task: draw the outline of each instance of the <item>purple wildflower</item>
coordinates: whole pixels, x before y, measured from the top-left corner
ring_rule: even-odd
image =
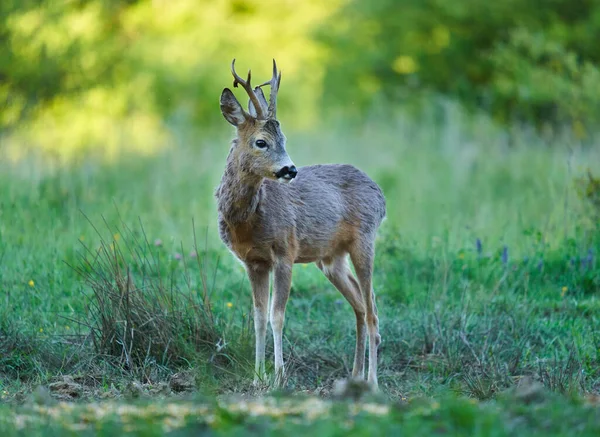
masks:
[[[161,247],[162,245],[163,244],[161,239],[157,239],[154,241],[154,245],[157,247]]]
[[[179,253],[175,253],[174,255],[174,259],[176,260],[180,260],[182,259],[182,255]]]
[[[189,255],[192,258],[196,258],[197,256],[197,252],[194,250],[192,250]]]
[[[476,250],[479,258],[482,254],[482,242],[479,237],[478,239],[477,237],[476,242]]]
[[[536,266],[539,271],[542,271],[544,264],[544,263],[543,259],[540,259],[537,265],[538,266]]]
[[[501,256],[501,260],[504,265],[506,266],[508,263],[508,247],[505,245],[504,244]]]

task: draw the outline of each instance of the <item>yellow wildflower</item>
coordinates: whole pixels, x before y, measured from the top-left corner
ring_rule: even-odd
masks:
[[[44,329],[43,331],[43,328],[40,328],[39,331],[41,333],[43,333]]]
[[[232,308],[233,307],[233,303],[231,302],[227,302],[226,306],[229,308]]]
[[[28,284],[30,287],[34,287],[35,284],[33,280],[29,280]]]
[[[120,235],[119,233],[115,233],[113,236],[113,239],[118,242],[120,239]]]
[[[564,297],[567,291],[568,291],[568,287],[567,286],[563,286],[561,292],[561,297]]]

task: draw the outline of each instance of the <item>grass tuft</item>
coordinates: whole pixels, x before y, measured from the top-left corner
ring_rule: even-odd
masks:
[[[155,245],[150,243],[141,224],[139,231],[132,230],[123,223],[121,229],[114,230],[105,222],[110,237],[104,237],[99,231],[100,243],[96,250],[86,244],[78,265],[74,267],[90,289],[86,319],[79,322],[88,329],[96,353],[115,367],[147,379],[155,379],[153,372],[170,369],[176,369],[196,361],[199,354],[212,362],[219,355],[224,339],[211,308],[207,283],[201,253],[196,249],[199,274],[202,286],[198,293],[180,288],[181,280],[175,277],[182,273],[173,267],[177,260],[165,259]],[[190,272],[186,265],[184,272],[185,280],[183,284],[191,288]]]

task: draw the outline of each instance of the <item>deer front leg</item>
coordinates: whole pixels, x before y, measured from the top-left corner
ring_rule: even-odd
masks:
[[[274,274],[274,283],[270,318],[271,326],[273,331],[274,345],[275,371],[275,386],[279,387],[283,384],[284,376],[284,366],[282,348],[282,334],[285,316],[285,311],[290,291],[292,275],[292,264],[282,262],[278,262],[275,267]]]
[[[269,268],[260,264],[247,265],[247,271],[252,289],[254,312],[254,321],[256,342],[255,357],[255,366],[254,385],[266,379],[265,362],[265,348],[268,310],[269,292]]]

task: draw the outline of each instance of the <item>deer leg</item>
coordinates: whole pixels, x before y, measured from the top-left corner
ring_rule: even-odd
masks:
[[[290,292],[292,273],[292,264],[288,264],[283,262],[278,262],[275,267],[274,274],[274,283],[271,307],[270,320],[273,333],[274,345],[275,377],[275,386],[279,387],[283,384],[284,374],[284,366],[282,348],[282,334],[285,316],[285,311]]]
[[[290,293],[290,288],[292,284],[292,265],[284,262],[278,262],[275,266],[273,282],[273,297],[271,300],[271,327],[273,330],[273,346],[275,358],[275,386],[280,387],[283,383],[283,379],[285,372],[283,364],[283,324],[285,320],[285,309]]]
[[[352,274],[347,262],[346,255],[333,259],[332,263],[318,262],[317,265],[329,280],[351,305],[355,313],[356,319],[356,343],[352,377],[362,379],[364,378],[364,372],[366,344],[365,306],[358,283]]]
[[[269,268],[259,264],[247,265],[247,272],[251,284],[254,310],[254,321],[256,342],[255,357],[255,366],[254,385],[257,385],[261,380],[265,380],[266,376],[265,365],[265,348],[268,312],[269,290]]]
[[[351,259],[356,271],[366,309],[366,317],[367,329],[369,336],[369,355],[368,382],[372,384],[374,388],[378,388],[377,371],[377,349],[381,341],[381,337],[379,333],[379,323],[375,301],[375,296],[372,287],[372,279],[373,269],[374,251],[372,242],[364,242],[355,244],[351,252]]]

